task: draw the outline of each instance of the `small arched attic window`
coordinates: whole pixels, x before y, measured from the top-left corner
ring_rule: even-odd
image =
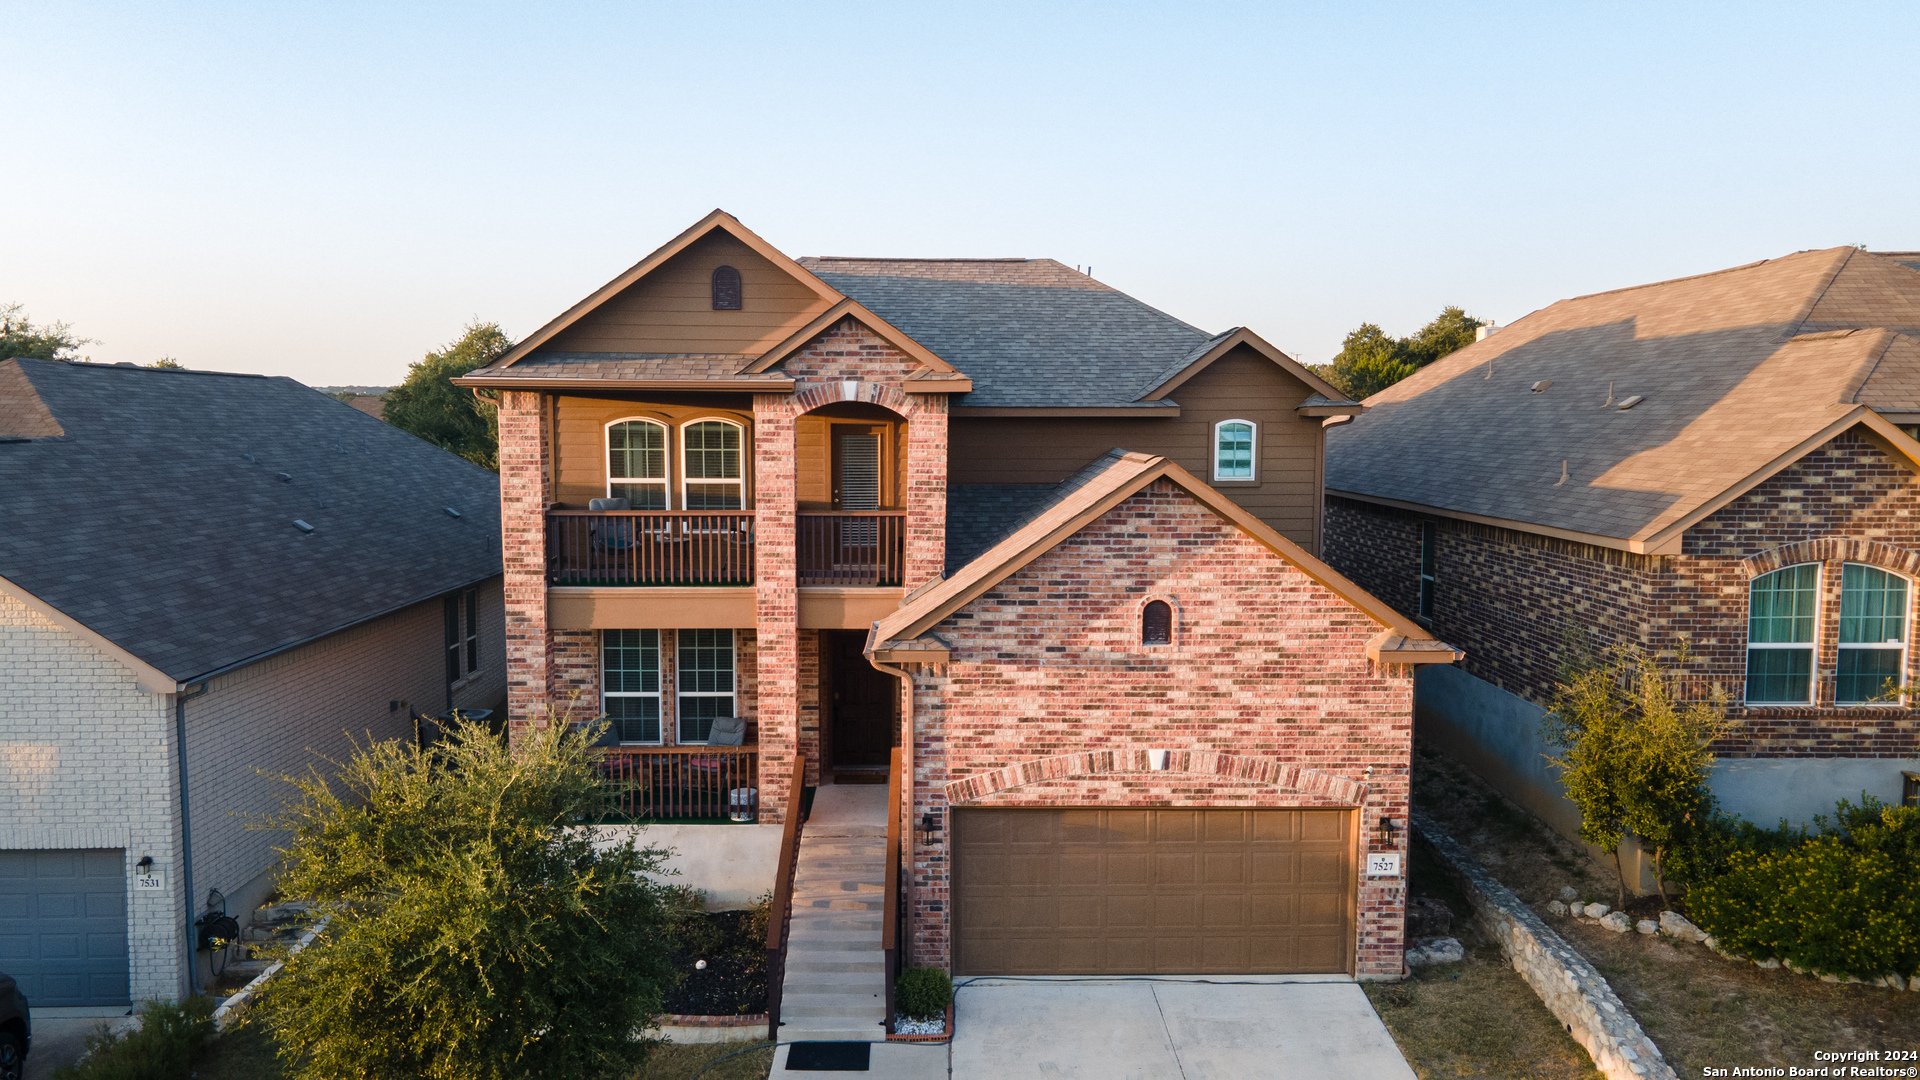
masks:
[[[1142,645],[1166,645],[1171,643],[1172,613],[1170,605],[1163,600],[1151,600],[1142,608]]]
[[[738,270],[730,266],[723,265],[713,271],[711,278],[712,308],[716,310],[742,310],[742,280]]]

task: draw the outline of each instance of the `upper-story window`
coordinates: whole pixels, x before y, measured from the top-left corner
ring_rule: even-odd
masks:
[[[1745,700],[1754,703],[1810,703],[1812,699],[1815,630],[1817,623],[1819,564],[1809,563],[1787,567],[1754,579],[1750,586],[1749,631]]]
[[[1142,608],[1142,645],[1169,645],[1172,640],[1172,610],[1170,604],[1162,600],[1151,600]]]
[[[1215,425],[1213,477],[1214,481],[1231,480],[1255,480],[1255,452],[1256,426],[1252,421],[1234,419],[1222,421]]]
[[[1838,703],[1856,703],[1891,699],[1891,691],[1904,685],[1908,606],[1908,584],[1906,578],[1865,564],[1845,563],[1842,568],[1842,588],[1835,698]]]
[[[711,279],[712,310],[742,310],[742,280],[738,270],[730,266],[723,265],[713,271]]]
[[[685,425],[682,430],[683,466],[683,508],[687,510],[737,510],[743,508],[742,429],[739,424],[721,420],[702,420]]]
[[[644,420],[624,420],[608,425],[608,497],[629,499],[630,508],[638,510],[669,510],[667,471],[667,430],[665,424]]]

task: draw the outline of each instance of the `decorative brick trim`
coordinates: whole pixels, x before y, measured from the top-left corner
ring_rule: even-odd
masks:
[[[945,784],[947,803],[957,805],[975,801],[998,792],[1038,782],[1126,773],[1161,773],[1195,775],[1266,784],[1288,790],[1321,796],[1338,804],[1358,806],[1365,802],[1369,786],[1343,777],[1271,759],[1199,751],[1139,749],[1084,752],[1031,760],[996,770],[976,774]],[[1164,767],[1155,768],[1154,759],[1164,754]]]
[[[808,385],[788,399],[787,406],[791,415],[797,416],[834,403],[852,401],[880,405],[906,418],[920,411],[919,395],[910,395],[885,384],[854,379],[840,379]]]
[[[1830,536],[1780,546],[1749,557],[1740,563],[1750,579],[1788,566],[1813,562],[1853,562],[1871,565],[1912,577],[1920,577],[1920,552],[1883,543],[1840,536]]]

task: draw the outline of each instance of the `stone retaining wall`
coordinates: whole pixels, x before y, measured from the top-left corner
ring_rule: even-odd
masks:
[[[1482,925],[1492,934],[1517,970],[1554,1015],[1587,1050],[1601,1073],[1612,1080],[1677,1080],[1677,1075],[1601,975],[1581,956],[1430,819],[1417,812],[1410,816],[1416,835],[1437,853],[1443,866],[1463,891]]]

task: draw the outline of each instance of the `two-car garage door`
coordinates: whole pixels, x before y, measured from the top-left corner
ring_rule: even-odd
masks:
[[[1355,936],[1356,871],[1352,810],[1015,809],[957,808],[953,814],[954,971],[963,975],[1294,973],[1351,971]]]
[[[92,850],[0,850],[0,970],[14,977],[33,1008],[129,1005],[128,884],[124,852],[119,849]]]

